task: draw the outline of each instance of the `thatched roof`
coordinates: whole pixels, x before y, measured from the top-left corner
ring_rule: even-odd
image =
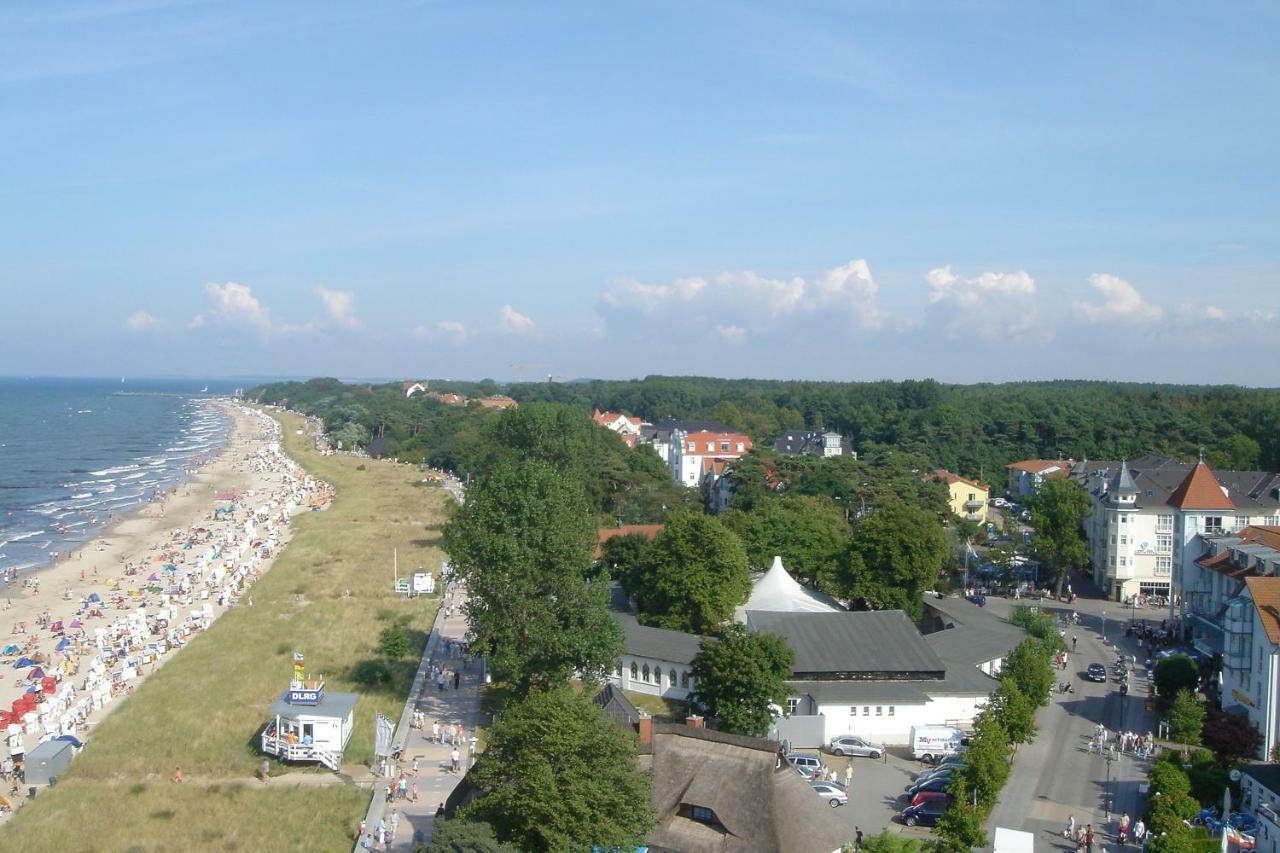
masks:
[[[830,853],[852,839],[852,827],[832,810],[789,765],[779,759],[777,742],[676,725],[655,725],[652,748],[653,804],[659,822],[646,840],[652,851],[677,851],[684,853]],[[716,816],[713,824],[693,819],[693,808],[709,809]]]

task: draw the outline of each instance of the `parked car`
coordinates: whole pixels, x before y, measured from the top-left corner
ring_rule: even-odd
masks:
[[[985,607],[986,601],[986,595],[981,593],[977,593],[967,596],[967,600],[980,607]]]
[[[920,771],[912,776],[913,781],[924,779],[942,770],[954,771],[965,767],[967,762],[962,754],[956,754],[945,758],[933,767]]]
[[[816,756],[804,753],[791,753],[786,756],[787,761],[806,779],[814,779],[823,769],[823,765],[820,759]]]
[[[907,826],[913,827],[918,825],[931,827],[936,825],[938,821],[947,808],[946,800],[927,800],[918,805],[906,807],[897,817],[899,821]]]
[[[1091,663],[1087,669],[1086,674],[1086,678],[1091,681],[1104,683],[1108,681],[1108,676],[1106,668],[1102,663]]]
[[[830,807],[835,808],[848,802],[848,797],[845,791],[839,786],[832,782],[818,781],[810,781],[809,784],[823,799],[825,799]]]
[[[827,747],[830,752],[839,756],[859,756],[877,759],[883,755],[885,749],[882,745],[874,743],[856,735],[839,735],[831,739]]]
[[[916,794],[910,801],[907,807],[911,807],[918,806],[927,801],[940,801],[949,806],[953,798],[951,794],[944,792],[923,791]]]
[[[907,789],[906,798],[911,799],[921,792],[946,792],[952,781],[952,774],[946,773],[912,783]]]

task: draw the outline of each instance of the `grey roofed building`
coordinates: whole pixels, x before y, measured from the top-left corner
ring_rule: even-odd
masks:
[[[831,853],[853,839],[853,826],[826,803],[790,766],[780,760],[778,742],[671,724],[653,724],[651,742],[645,744],[643,727],[641,733],[642,767],[652,771],[652,803],[658,822],[645,839],[651,851],[677,853]]]
[[[620,623],[624,633],[624,647],[627,654],[640,657],[681,664],[689,664],[700,650],[702,638],[698,635],[641,625],[634,615],[613,611],[612,615]]]
[[[637,724],[640,718],[640,712],[628,698],[620,687],[610,683],[605,685],[593,698],[593,702],[607,715],[628,726],[633,727]]]
[[[1170,499],[1195,466],[1196,462],[1183,462],[1156,454],[1148,454],[1136,459],[1118,461],[1082,460],[1071,467],[1071,476],[1098,498],[1110,492],[1113,484],[1122,479],[1121,467],[1128,468],[1129,480],[1124,486],[1133,485],[1137,509],[1168,505]],[[1280,507],[1280,474],[1260,471],[1238,471],[1214,470],[1213,474],[1228,493],[1231,502],[1242,511]]]
[[[358,698],[358,694],[325,692],[319,703],[314,705],[292,704],[286,701],[289,691],[285,692],[272,706],[270,714],[285,717],[306,716],[345,719],[355,706]]]
[[[704,431],[716,433],[735,433],[739,431],[723,423],[711,420],[663,418],[653,425],[656,431],[664,431],[668,434],[676,430],[687,432],[693,432]]]
[[[946,667],[903,611],[897,610],[823,613],[800,613],[748,611],[747,622],[752,630],[762,633],[774,633],[783,637],[795,654],[792,678],[798,680],[886,680],[943,679]]]
[[[837,433],[831,432],[824,433],[812,430],[792,430],[782,432],[774,442],[772,447],[776,453],[787,455],[824,455],[824,438],[828,436],[835,438],[840,451],[839,455],[852,455],[856,457],[850,440]]]

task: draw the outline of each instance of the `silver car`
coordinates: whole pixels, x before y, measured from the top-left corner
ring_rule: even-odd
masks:
[[[842,735],[831,738],[827,749],[832,753],[839,756],[859,756],[877,759],[883,755],[885,749],[882,745],[874,743],[855,735]]]
[[[840,787],[832,782],[820,781],[810,781],[809,784],[823,799],[825,799],[830,807],[835,808],[848,802],[848,797],[845,791]]]
[[[824,769],[820,759],[816,756],[804,753],[791,753],[786,756],[787,761],[792,765],[801,776],[808,780],[813,779]]]

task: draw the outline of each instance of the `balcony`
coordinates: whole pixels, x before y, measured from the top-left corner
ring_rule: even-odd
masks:
[[[965,509],[972,513],[985,507],[985,502],[981,500],[973,499],[965,502],[964,505]]]
[[[979,513],[973,512],[968,512],[964,517],[966,520],[974,522],[980,522],[984,520],[983,516]]]

